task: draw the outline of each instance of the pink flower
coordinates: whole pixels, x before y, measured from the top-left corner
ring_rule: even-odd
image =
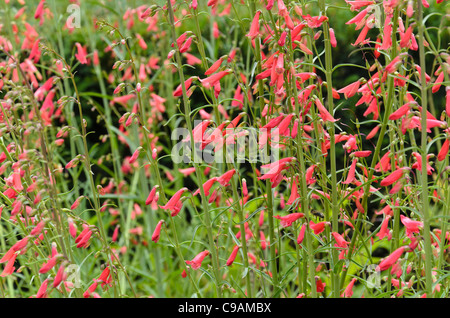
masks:
[[[380,240],[387,236],[389,241],[391,239],[391,235],[389,230],[388,227],[389,221],[391,217],[391,215],[385,215],[385,217],[382,223],[380,230],[380,231],[375,235],[378,236]],[[387,206],[387,207],[391,208],[388,206]]]
[[[51,270],[56,264],[57,261],[59,257],[60,256],[56,255],[52,257],[47,261],[47,262],[43,264],[39,271],[40,274],[44,274]]]
[[[297,238],[297,243],[299,246],[303,242],[306,229],[306,225],[304,224],[303,223],[299,232],[299,234]]]
[[[398,180],[402,177],[403,177],[404,171],[408,168],[402,167],[404,168],[400,168],[391,173],[390,175],[386,177],[380,182],[380,186],[388,186],[392,184]]]
[[[405,226],[406,230],[406,234],[409,238],[412,233],[419,233],[421,227],[422,229],[423,225],[423,222],[411,220],[411,219],[403,215],[400,215],[401,221],[404,226]]]
[[[283,228],[291,226],[293,222],[294,222],[300,218],[304,217],[304,214],[302,213],[292,213],[285,216],[281,216],[277,215],[273,217],[280,220],[280,223]]]
[[[321,233],[325,230],[325,226],[331,224],[328,222],[324,222],[326,221],[315,223],[312,221],[310,221],[309,226],[310,224],[310,228],[315,232],[313,233],[317,235]]]
[[[437,158],[439,161],[443,161],[449,154],[449,149],[450,139],[447,138],[444,142],[437,156]]]
[[[160,220],[157,225],[152,235],[152,238],[151,238],[153,242],[157,243],[160,237],[161,227],[164,222],[164,220]]]
[[[342,235],[336,232],[332,232],[331,234],[332,234],[336,241],[338,247],[345,248],[347,248],[349,243],[350,242],[345,241],[345,240],[342,236]]]
[[[227,186],[232,177],[236,172],[236,170],[234,169],[232,169],[226,172],[221,176],[217,178],[217,182],[223,186]]]
[[[330,38],[330,43],[332,47],[336,47],[337,45],[337,41],[336,39],[334,30],[331,28],[329,28]]]
[[[357,161],[358,161],[357,158],[354,158],[351,165],[346,179],[342,184],[348,184],[352,183],[356,180],[355,177],[355,173]]]
[[[0,277],[5,277],[12,274],[14,271],[15,270],[14,263],[16,259],[17,255],[17,253],[13,252],[9,258],[8,262],[5,267],[2,273],[1,275],[0,273]]]
[[[44,8],[45,0],[41,0],[38,5],[35,12],[34,17],[35,19],[39,19],[43,16],[44,10]]]
[[[353,289],[354,283],[355,283],[357,279],[355,278],[353,278],[350,282],[345,289],[343,294],[342,297],[351,298],[353,294]]]
[[[255,14],[255,15],[252,22],[249,33],[246,34],[246,36],[251,38],[252,40],[259,36],[260,35],[260,31],[259,20],[261,12],[259,9]]]
[[[210,252],[207,250],[205,250],[201,252],[190,261],[188,259],[185,263],[191,266],[193,270],[196,270],[201,267],[203,261],[206,256],[209,255]]]
[[[231,266],[233,263],[237,255],[238,251],[240,247],[237,245],[236,245],[233,250],[231,254],[226,263],[226,266]]]
[[[86,47],[81,46],[81,44],[77,42],[76,44],[75,44],[77,48],[77,53],[74,55],[81,64],[86,64],[88,63],[87,58],[87,52]]]
[[[223,77],[231,73],[233,71],[230,69],[226,69],[228,70],[221,71],[210,76],[204,79],[201,79],[199,80],[205,89],[209,89],[216,85]]]
[[[401,246],[393,252],[387,257],[380,262],[376,269],[378,271],[383,271],[389,268],[395,263],[398,261],[398,260],[406,250],[409,247],[405,246]]]
[[[180,199],[184,192],[186,192],[188,189],[184,187],[176,192],[167,203],[167,204],[163,206],[158,206],[162,209],[167,209],[171,210],[172,214],[170,215],[175,216],[176,216],[181,209],[181,207],[182,203],[181,203]]]
[[[153,187],[148,196],[145,202],[146,206],[147,205],[151,204],[154,200],[155,198],[156,192],[159,187],[158,185],[157,185]]]

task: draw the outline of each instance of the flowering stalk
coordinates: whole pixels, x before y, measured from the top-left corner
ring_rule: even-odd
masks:
[[[273,218],[273,201],[272,186],[271,182],[267,178],[265,185],[265,193],[267,194],[266,203],[267,201],[268,222],[269,226],[270,254],[270,262],[274,291],[277,288],[279,279],[278,278],[278,272],[276,252],[276,247],[275,242],[276,242],[274,221]],[[257,64],[256,69],[258,74],[262,72],[261,47],[259,38],[255,38],[255,55]],[[264,89],[262,81],[259,81],[258,86],[258,94],[257,98],[259,103],[260,112],[263,113],[264,105]],[[253,17],[256,12],[256,6],[254,0],[250,2],[251,14]],[[261,125],[264,126],[267,122],[265,117],[261,115]]]
[[[427,91],[427,84],[425,74],[426,66],[425,62],[424,35],[423,8],[422,4],[417,1],[417,8],[418,34],[419,56],[421,70],[420,75],[420,86],[422,110],[421,113],[421,148],[422,162],[421,185],[421,196],[422,204],[423,222],[424,226],[423,230],[424,236],[425,264],[425,286],[427,295],[432,296],[432,253],[431,246],[430,217],[428,191],[428,184],[427,165],[427,104],[428,100]]]
[[[212,231],[212,226],[208,208],[208,202],[203,187],[203,180],[200,168],[194,159],[193,165],[194,165],[200,191],[203,207],[206,226],[207,230],[210,249],[212,256],[213,270],[216,283],[216,290],[218,297],[221,297],[222,293],[219,272],[218,256],[216,247],[215,246]],[[182,92],[184,108],[184,114],[188,130],[190,134],[191,149],[195,152],[195,144],[190,115],[191,111],[189,101],[187,95],[185,86],[183,85],[184,81],[184,72],[183,74],[181,59],[179,50],[177,48],[175,55],[178,66],[178,71],[182,88]],[[169,22],[174,43],[177,40],[174,22],[174,14],[171,2],[172,1],[168,0],[167,5],[169,18]]]
[[[332,232],[338,232],[338,221],[339,211],[337,193],[336,159],[335,136],[334,122],[328,122],[328,130],[330,137],[330,158],[331,180],[331,193],[332,221]],[[325,57],[325,69],[328,103],[328,110],[331,115],[334,111],[333,93],[332,90],[333,89],[332,74],[332,49],[330,41],[330,30],[328,21],[323,22],[324,35]],[[336,297],[340,297],[339,280],[339,273],[332,272],[333,296]],[[326,17],[326,7],[325,0],[319,0],[319,5],[322,15]],[[338,262],[338,253],[337,249],[332,249],[332,266]]]

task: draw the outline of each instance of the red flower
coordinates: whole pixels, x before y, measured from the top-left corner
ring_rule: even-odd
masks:
[[[204,79],[199,79],[199,80],[205,89],[209,89],[217,85],[215,84],[220,83],[220,80],[225,76],[231,73],[233,71],[230,69],[226,69],[228,70],[221,71],[210,76]]]
[[[358,158],[354,158],[350,167],[346,180],[343,182],[341,183],[345,184],[349,184],[355,181],[356,180],[355,177],[356,164],[358,160],[356,159]]]
[[[81,64],[86,64],[88,63],[87,58],[87,53],[86,48],[81,46],[81,44],[77,42],[76,44],[75,44],[77,48],[77,53],[74,55]]]
[[[85,298],[89,298],[94,293],[98,286],[98,283],[94,281],[83,294],[84,299]]]
[[[401,221],[404,226],[405,226],[406,230],[406,234],[409,238],[412,233],[419,233],[421,227],[422,229],[423,225],[423,222],[411,220],[411,219],[403,215],[400,215]]]
[[[325,226],[331,224],[328,222],[324,222],[326,221],[315,223],[312,221],[310,221],[309,226],[310,224],[310,228],[315,232],[313,233],[317,235],[323,232],[325,228]]]
[[[0,277],[5,277],[12,274],[14,271],[15,270],[14,263],[16,259],[17,255],[17,253],[13,252],[9,257],[8,263],[6,265]]]
[[[47,298],[47,289],[49,280],[48,278],[44,280],[39,289],[36,295],[36,298]]]
[[[329,122],[327,121],[333,122],[337,121],[336,120],[327,110],[322,104],[318,98],[316,98],[315,101],[315,103],[318,109],[320,117],[321,117],[324,122]]]
[[[57,261],[59,257],[59,255],[56,255],[52,257],[47,262],[43,264],[39,271],[40,274],[44,274],[51,270],[56,264]]]
[[[233,263],[237,255],[238,251],[240,247],[237,245],[236,245],[233,250],[231,254],[226,263],[226,266],[231,266]]]
[[[160,187],[157,185],[153,187],[148,196],[145,202],[146,205],[148,205],[152,203],[155,200],[156,190]]]
[[[261,12],[259,9],[255,14],[255,15],[252,22],[249,33],[246,34],[246,36],[253,40],[254,39],[260,35],[260,31],[259,20]]]
[[[391,238],[391,234],[388,228],[389,221],[391,217],[391,215],[386,215],[382,223],[380,230],[376,235],[377,236],[378,236],[380,240],[387,236],[389,241]],[[389,208],[391,207],[387,206],[385,207],[389,207]]]
[[[302,213],[292,213],[285,216],[281,216],[277,215],[273,217],[280,220],[280,223],[283,228],[291,226],[293,222],[294,222],[300,218],[304,217],[304,214]]]
[[[342,235],[336,232],[332,232],[331,234],[332,234],[336,241],[338,247],[345,248],[347,248],[349,243],[350,242],[345,241],[345,240],[342,236]]]
[[[208,196],[211,188],[214,184],[214,183],[218,181],[218,177],[213,177],[205,182],[202,187],[203,187],[203,189],[205,196]],[[194,197],[195,196],[201,192],[200,188],[193,193]]]
[[[201,267],[202,262],[207,255],[209,255],[210,252],[207,250],[205,250],[201,252],[190,261],[188,260],[185,262],[192,267],[192,269],[196,270]]]
[[[383,271],[389,268],[395,263],[398,261],[398,260],[406,250],[409,247],[405,246],[401,246],[401,247],[397,249],[386,258],[382,260],[375,270],[379,271]]]
[[[439,161],[443,161],[449,154],[449,149],[450,139],[446,139],[443,144],[440,151],[439,152],[437,156],[437,158]]]
[[[350,282],[345,289],[343,295],[342,293],[342,297],[351,298],[353,294],[353,289],[354,283],[355,283],[357,279],[355,278],[353,278]]]
[[[316,285],[316,289],[317,293],[322,293],[324,291],[326,284],[321,281],[320,277],[316,276],[315,277]]]
[[[211,67],[208,68],[208,69],[204,74],[208,76],[212,74],[218,70],[222,63],[224,58],[222,57],[217,60],[217,61],[213,63]]]
[[[167,204],[163,206],[158,206],[162,209],[167,209],[171,210],[172,214],[172,216],[176,216],[181,209],[181,207],[182,203],[181,203],[180,199],[183,193],[189,189],[185,188],[183,188],[177,191],[167,203]]]
[[[306,229],[306,225],[304,223],[301,227],[299,234],[297,238],[297,244],[300,245],[303,241]]]
[[[58,287],[59,284],[66,279],[67,275],[67,273],[65,273],[65,266],[63,263],[59,268],[56,275],[54,280],[53,282],[53,286],[54,288]]]
[[[232,169],[226,172],[221,176],[217,178],[217,182],[223,186],[227,186],[232,177],[235,174],[236,170],[234,169]]]
[[[152,235],[152,238],[151,238],[153,242],[157,243],[160,237],[161,227],[164,222],[164,220],[160,220],[157,225]]]
[[[380,186],[388,186],[392,184],[398,180],[403,176],[405,170],[409,168],[402,167],[404,168],[400,168],[391,173],[390,175],[385,178],[380,182]]]

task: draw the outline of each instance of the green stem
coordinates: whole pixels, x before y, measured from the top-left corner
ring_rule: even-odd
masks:
[[[427,92],[427,86],[425,73],[426,69],[425,59],[424,38],[423,7],[421,3],[417,1],[418,10],[417,11],[418,31],[419,57],[421,70],[420,79],[420,87],[422,107],[421,116],[421,149],[422,163],[421,186],[421,195],[422,205],[423,221],[424,225],[423,229],[425,257],[425,283],[427,296],[432,298],[432,253],[431,242],[429,201],[428,192],[427,158],[427,103],[428,99]]]
[[[200,191],[204,214],[210,251],[212,255],[212,264],[216,285],[216,291],[219,298],[222,296],[221,281],[219,270],[219,262],[217,249],[214,243],[210,213],[208,209],[208,202],[203,188],[202,173],[198,164],[194,157],[193,163]],[[178,65],[178,71],[182,88],[184,111],[187,127],[190,133],[191,151],[193,151],[195,156],[195,144],[192,125],[190,117],[190,113],[191,113],[189,101],[187,95],[186,88],[184,85],[184,74],[182,68],[181,57],[178,48],[175,55],[176,57],[176,61]],[[176,42],[176,34],[174,22],[174,12],[170,0],[168,0],[167,4],[169,16],[169,20],[173,41]]]

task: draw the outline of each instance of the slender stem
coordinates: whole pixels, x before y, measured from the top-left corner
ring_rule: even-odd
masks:
[[[332,221],[332,229],[334,232],[338,232],[338,225],[339,212],[337,186],[336,163],[335,131],[334,123],[330,122],[327,130],[330,137],[330,158],[331,180],[331,193]],[[333,86],[332,79],[332,50],[330,40],[329,24],[327,20],[323,25],[324,35],[325,57],[326,78],[328,109],[331,115],[334,111],[333,95],[332,90]],[[339,288],[339,274],[332,270],[332,281],[333,297],[340,297]],[[332,249],[332,265],[336,264],[338,260],[338,249]],[[326,11],[325,0],[320,0],[319,4],[322,15],[326,16]]]
[[[422,155],[421,194],[423,219],[424,227],[423,226],[425,258],[425,284],[427,295],[428,297],[432,297],[432,255],[431,242],[429,201],[428,192],[427,158],[427,103],[428,99],[427,92],[427,86],[425,73],[426,69],[425,59],[424,38],[424,30],[425,26],[423,22],[423,5],[417,0],[418,11],[417,9],[418,32],[419,58],[421,70],[420,75],[420,87],[422,108],[421,115],[421,157]]]
[[[212,263],[214,275],[216,283],[216,291],[219,298],[222,294],[221,281],[219,270],[219,263],[217,249],[215,245],[212,230],[212,226],[209,209],[208,208],[208,202],[203,187],[202,174],[198,164],[194,157],[193,163],[200,191],[204,214],[210,250],[212,257]],[[186,88],[184,85],[184,74],[182,68],[181,58],[179,50],[177,49],[175,54],[181,83],[184,109],[184,113],[188,130],[190,134],[191,147],[191,151],[193,151],[195,156],[195,143],[193,133],[192,124],[190,118],[190,113],[191,113],[189,101],[187,95]],[[168,0],[167,4],[169,16],[169,20],[173,41],[175,42],[176,38],[176,34],[174,22],[174,13],[170,0]]]

